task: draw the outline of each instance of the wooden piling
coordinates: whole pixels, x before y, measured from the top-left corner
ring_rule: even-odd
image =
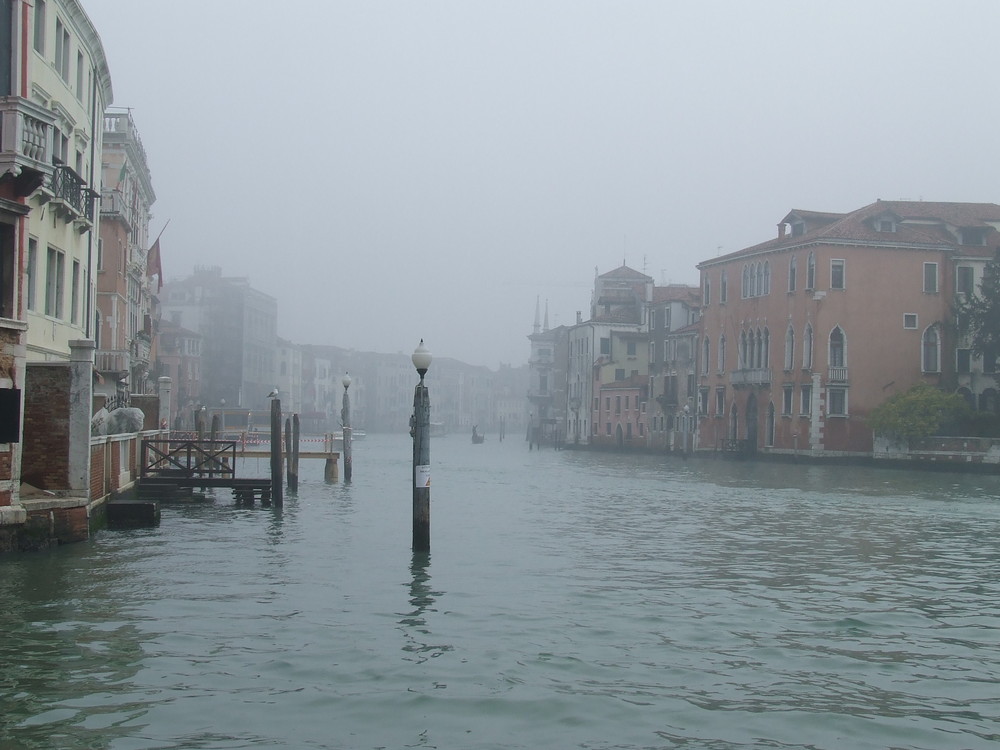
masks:
[[[286,485],[289,490],[293,490],[293,484],[291,455],[292,447],[291,420],[290,416],[285,418],[284,427],[284,434],[283,438],[284,444],[284,461],[285,481]]]
[[[291,418],[290,443],[290,449],[288,452],[288,486],[290,490],[297,490],[299,470],[299,455],[300,427],[298,414],[293,414]]]
[[[348,388],[350,383],[350,379],[346,377],[345,381],[348,385],[345,386],[342,402],[343,444],[344,477],[346,482],[350,482],[352,478],[353,465],[352,456],[352,433],[350,403]]]
[[[281,406],[280,399],[274,398],[271,403],[270,438],[271,486],[272,501],[276,507],[283,507],[281,435]]]

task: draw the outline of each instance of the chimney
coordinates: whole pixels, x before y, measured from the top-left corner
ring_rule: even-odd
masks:
[[[582,312],[580,311],[576,311],[576,323],[578,324],[582,323]]]
[[[784,222],[778,223],[778,238],[784,238],[786,230],[786,226]]]

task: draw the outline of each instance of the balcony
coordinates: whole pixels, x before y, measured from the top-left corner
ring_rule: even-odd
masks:
[[[139,334],[131,343],[132,365],[148,365],[150,360],[151,346],[149,339],[144,334]]]
[[[127,204],[123,195],[119,192],[105,188],[101,195],[100,209],[102,220],[111,218],[124,223],[130,232],[132,228],[133,212]]]
[[[73,220],[77,225],[78,231],[83,233],[92,227],[91,218],[94,198],[98,195],[88,188],[85,181],[71,168],[62,164],[57,164],[52,175],[49,186],[52,196],[51,201],[53,208],[65,218]]]
[[[129,351],[123,350],[97,350],[95,358],[95,368],[98,372],[107,373],[127,373],[130,371],[131,355]]]
[[[749,385],[750,386],[762,386],[769,385],[772,381],[772,372],[770,368],[754,368],[730,371],[730,381],[732,385],[737,386]]]
[[[553,398],[553,391],[542,391],[535,389],[529,389],[528,394],[528,399],[533,402],[551,402]]]
[[[54,114],[26,99],[14,96],[0,97],[0,175],[13,175],[17,194],[21,196],[29,195],[42,185],[53,170],[50,147],[54,122]]]
[[[844,383],[848,382],[848,367],[844,366],[830,366],[828,369],[828,374],[827,381],[831,383]]]

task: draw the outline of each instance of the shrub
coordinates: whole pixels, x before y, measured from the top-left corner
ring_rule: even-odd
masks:
[[[957,394],[947,394],[927,384],[919,384],[906,391],[894,395],[874,409],[868,417],[868,424],[876,433],[906,440],[928,436],[936,433],[943,424],[948,423],[954,424],[963,422],[970,417],[971,413],[964,399]]]

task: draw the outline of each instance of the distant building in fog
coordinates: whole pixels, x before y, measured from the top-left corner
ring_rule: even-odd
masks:
[[[169,320],[161,320],[159,325],[157,362],[159,375],[170,377],[172,382],[172,391],[170,424],[185,430],[193,427],[193,414],[194,406],[201,403],[201,354],[203,337],[196,332],[177,326]],[[175,421],[179,415],[180,422]]]
[[[202,336],[202,367],[201,402],[213,408],[219,407],[224,400],[227,407],[266,412],[270,408],[267,395],[277,384],[277,299],[251,287],[249,280],[241,277],[223,277],[220,267],[198,267],[191,276],[165,285],[161,295],[162,317],[177,326],[195,331]]]
[[[527,397],[528,401],[527,421],[531,429],[537,431],[537,438],[544,440],[560,434],[567,419],[567,406],[574,411],[570,422],[574,438],[578,442],[580,420],[579,413],[581,405],[579,399],[568,403],[566,387],[567,383],[568,330],[564,325],[550,330],[547,303],[544,315],[544,324],[540,318],[539,302],[537,300],[532,334],[528,337],[531,343],[528,367]]]

